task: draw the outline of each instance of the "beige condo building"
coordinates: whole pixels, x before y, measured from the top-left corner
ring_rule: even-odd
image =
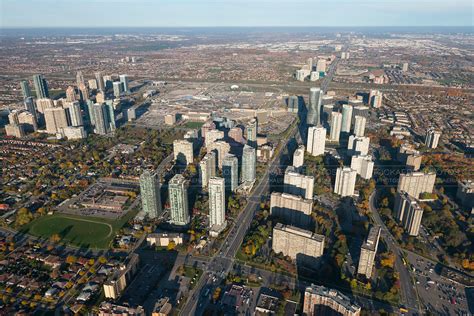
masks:
[[[413,197],[418,198],[420,194],[425,192],[432,193],[434,186],[436,178],[436,174],[433,172],[429,173],[417,172],[412,172],[404,174],[400,174],[399,179],[397,191],[399,192],[403,191],[406,192]]]
[[[317,258],[323,255],[325,239],[323,235],[316,234],[306,230],[292,226],[279,223],[273,228],[272,248],[275,253],[283,253],[283,255],[288,256],[293,259],[296,260],[299,254],[310,257]]]
[[[381,230],[380,226],[373,226],[370,230],[367,238],[361,247],[361,251],[359,261],[358,270],[358,274],[365,275],[369,279],[371,278],[373,270],[374,263],[380,236]]]
[[[361,311],[361,307],[355,303],[352,302],[349,297],[348,297],[336,290],[312,284],[311,286],[306,288],[304,295],[303,312],[303,316],[329,315],[352,316],[359,316]]]
[[[314,176],[309,176],[303,175],[297,172],[293,166],[288,166],[285,171],[284,180],[284,192],[287,193],[304,197],[306,199],[313,199],[314,181]]]
[[[271,194],[270,205],[270,211],[271,215],[281,218],[285,223],[302,227],[308,226],[311,222],[311,217],[313,200],[305,199],[303,197],[290,194],[286,193],[274,192]]]

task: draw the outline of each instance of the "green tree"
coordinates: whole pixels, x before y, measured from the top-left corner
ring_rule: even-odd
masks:
[[[17,213],[15,222],[16,226],[22,226],[29,223],[33,218],[33,216],[31,212],[27,209],[23,207],[24,208],[20,208]]]

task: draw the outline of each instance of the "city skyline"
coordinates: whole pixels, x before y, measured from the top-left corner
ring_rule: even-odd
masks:
[[[468,7],[437,0],[362,1],[251,0],[85,0],[80,2],[49,0],[1,1],[0,26],[31,19],[31,25],[68,24],[82,27],[24,28],[1,28],[0,157],[0,254],[2,261],[0,310],[4,315],[22,314],[167,315],[303,315],[338,314],[342,316],[450,314],[474,313],[474,138],[472,131],[473,39],[472,27],[172,27],[173,23],[243,24],[264,23],[388,23],[412,21],[454,23],[453,14]],[[168,27],[125,27],[130,23],[162,24]],[[101,23],[120,26],[101,27]]]
[[[90,0],[74,4],[74,15],[70,14],[72,1],[45,0],[40,2],[31,0],[21,1],[6,0],[2,2],[2,12],[9,12],[3,15],[0,24],[2,28],[79,27],[238,27],[323,26],[333,27],[343,26],[472,26],[472,17],[473,7],[471,1],[463,0],[451,2],[439,0],[431,1],[420,0],[412,1],[403,0],[399,2],[366,0],[362,2],[349,0],[325,1],[317,1],[301,0],[297,1],[279,0],[274,1],[266,0],[251,1],[247,0],[207,1],[194,1],[186,0],[178,1],[160,0],[156,1],[144,0],[133,1],[127,0]],[[36,14],[24,14],[29,11]],[[49,10],[53,5],[56,10]],[[345,12],[352,12],[348,16]],[[314,10],[307,9],[312,6]]]

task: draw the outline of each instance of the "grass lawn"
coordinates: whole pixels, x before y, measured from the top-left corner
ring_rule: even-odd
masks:
[[[22,227],[21,231],[32,235],[44,238],[48,238],[57,233],[61,238],[61,242],[69,243],[76,246],[88,248],[101,249],[105,249],[109,247],[110,241],[114,238],[115,234],[131,217],[135,215],[135,212],[129,212],[126,216],[117,220],[109,220],[100,218],[76,216],[57,213],[53,215],[46,215],[41,217]]]
[[[195,122],[190,121],[186,122],[183,126],[183,127],[192,129],[201,128],[204,123],[205,122]]]
[[[203,270],[189,266],[186,266],[182,267],[183,271],[182,271],[181,275],[186,277],[190,279],[190,286],[191,290],[197,283],[201,276],[203,272]]]

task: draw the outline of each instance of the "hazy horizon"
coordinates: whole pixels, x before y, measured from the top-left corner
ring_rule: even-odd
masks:
[[[44,0],[40,1],[30,0],[2,0],[0,28],[83,27],[114,27],[118,26],[135,27],[282,27],[332,27],[336,26],[353,27],[363,26],[372,27],[389,26],[472,26],[473,14],[473,3],[468,0],[447,1],[443,0],[400,0],[396,1],[384,0],[366,0],[362,1],[348,0],[292,0],[203,0],[199,1],[189,0],[84,0],[79,2],[70,0]]]

